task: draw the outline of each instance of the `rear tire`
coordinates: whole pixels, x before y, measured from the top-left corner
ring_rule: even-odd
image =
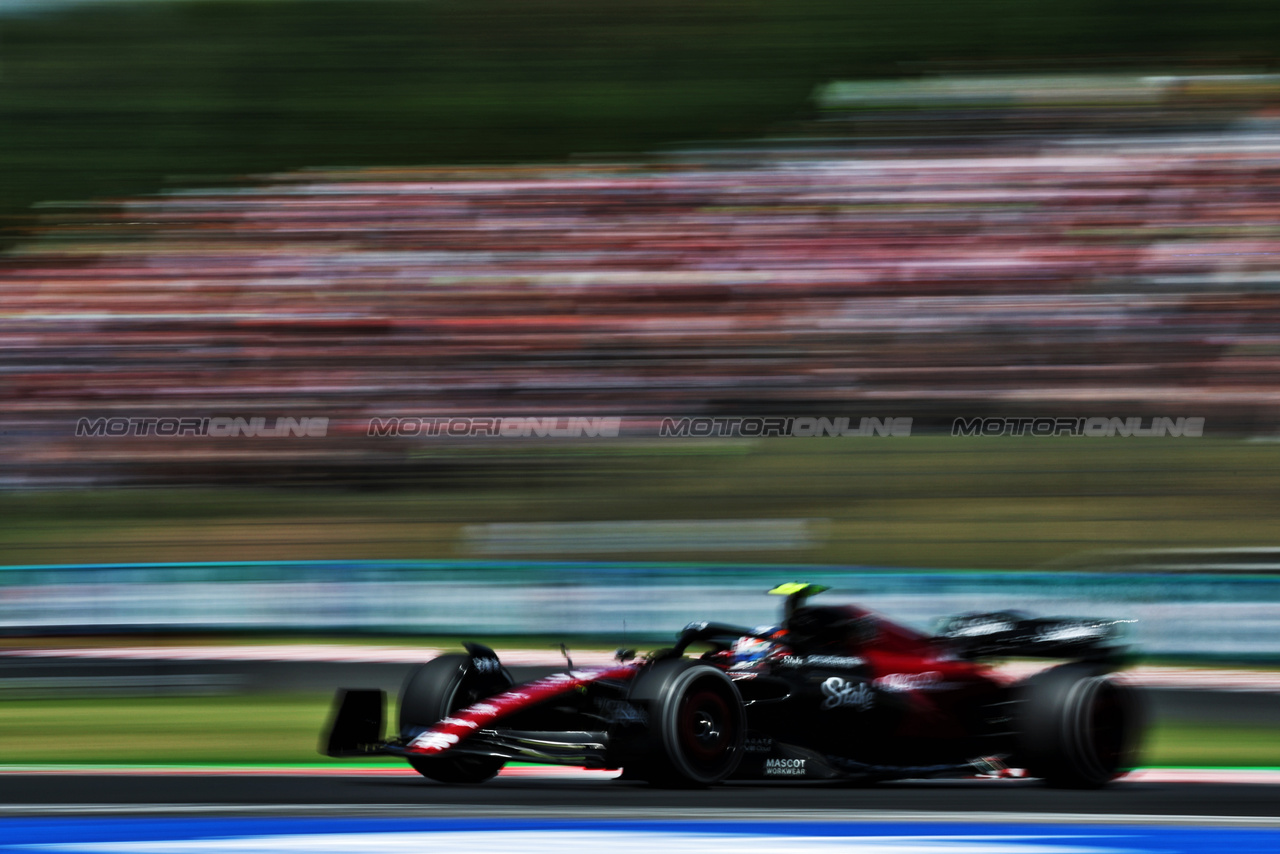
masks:
[[[1033,676],[1020,685],[1017,763],[1024,765],[1031,776],[1043,778],[1048,785],[1066,788],[1097,788],[1121,776],[1135,765],[1143,728],[1143,717],[1140,699],[1135,689],[1091,665],[1073,663],[1058,666]]]
[[[511,685],[512,681],[505,671],[482,676],[473,672],[469,655],[450,654],[441,656],[415,669],[402,687],[399,704],[399,732],[402,739],[410,739],[454,712],[501,691]],[[505,758],[469,756],[421,757],[408,757],[409,764],[423,776],[442,782],[472,784],[484,782],[496,776],[505,764]]]
[[[684,659],[659,662],[639,677],[630,694],[631,701],[649,709],[649,731],[641,750],[625,765],[624,776],[643,778],[656,786],[701,787],[718,783],[732,774],[743,757],[745,733],[745,711],[740,695],[730,679],[719,669]]]

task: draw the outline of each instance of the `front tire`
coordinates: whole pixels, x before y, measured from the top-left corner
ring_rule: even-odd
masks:
[[[513,682],[504,670],[484,676],[473,671],[471,657],[461,654],[449,654],[438,657],[414,670],[406,681],[401,691],[399,705],[399,732],[402,739],[408,740],[452,713],[509,687]],[[472,784],[484,782],[496,776],[505,764],[505,759],[495,757],[465,756],[421,757],[408,757],[409,764],[422,775],[440,782]]]
[[[657,785],[672,786],[708,786],[722,781],[735,771],[744,753],[745,712],[741,697],[732,682],[720,669],[685,659],[660,662],[639,677],[630,694],[631,701],[649,708],[649,732],[644,751],[627,763],[626,775],[639,777]]]
[[[1142,712],[1139,696],[1133,688],[1087,664],[1074,663],[1058,666],[1032,676],[1019,687],[1018,760],[1031,776],[1043,778],[1048,785],[1066,788],[1097,788],[1121,776],[1135,765],[1143,727]]]

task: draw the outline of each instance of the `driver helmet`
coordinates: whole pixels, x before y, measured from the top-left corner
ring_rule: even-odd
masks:
[[[743,636],[735,640],[730,650],[733,668],[741,668],[750,667],[763,661],[778,647],[774,642],[757,637]],[[777,627],[762,627],[752,631],[760,635],[774,635],[777,631]]]

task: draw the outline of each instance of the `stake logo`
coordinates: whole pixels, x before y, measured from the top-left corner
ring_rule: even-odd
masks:
[[[833,710],[843,708],[850,708],[860,711],[865,711],[871,708],[873,701],[873,694],[865,682],[853,683],[841,677],[831,677],[822,683],[821,690],[825,698],[822,704],[823,710]]]

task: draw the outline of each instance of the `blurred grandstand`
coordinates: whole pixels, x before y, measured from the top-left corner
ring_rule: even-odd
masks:
[[[1213,86],[1184,77],[1150,92],[1137,84],[1091,103],[1078,79],[1050,104],[913,89],[827,86],[819,95],[826,117],[792,140],[636,162],[527,167],[316,170],[266,176],[250,186],[196,190],[61,209],[0,262],[0,429],[9,465],[0,482],[8,486],[275,479],[379,479],[401,471],[418,440],[369,436],[368,419],[404,414],[437,416],[908,415],[927,423],[963,415],[1202,416],[1215,433],[1273,434],[1280,400],[1280,121],[1269,112],[1280,91],[1272,78],[1239,78]],[[75,436],[78,419],[113,417],[327,417],[325,434],[302,441]],[[865,129],[901,131],[908,112],[918,133],[888,139]],[[1095,129],[1121,114],[1124,134]]]

